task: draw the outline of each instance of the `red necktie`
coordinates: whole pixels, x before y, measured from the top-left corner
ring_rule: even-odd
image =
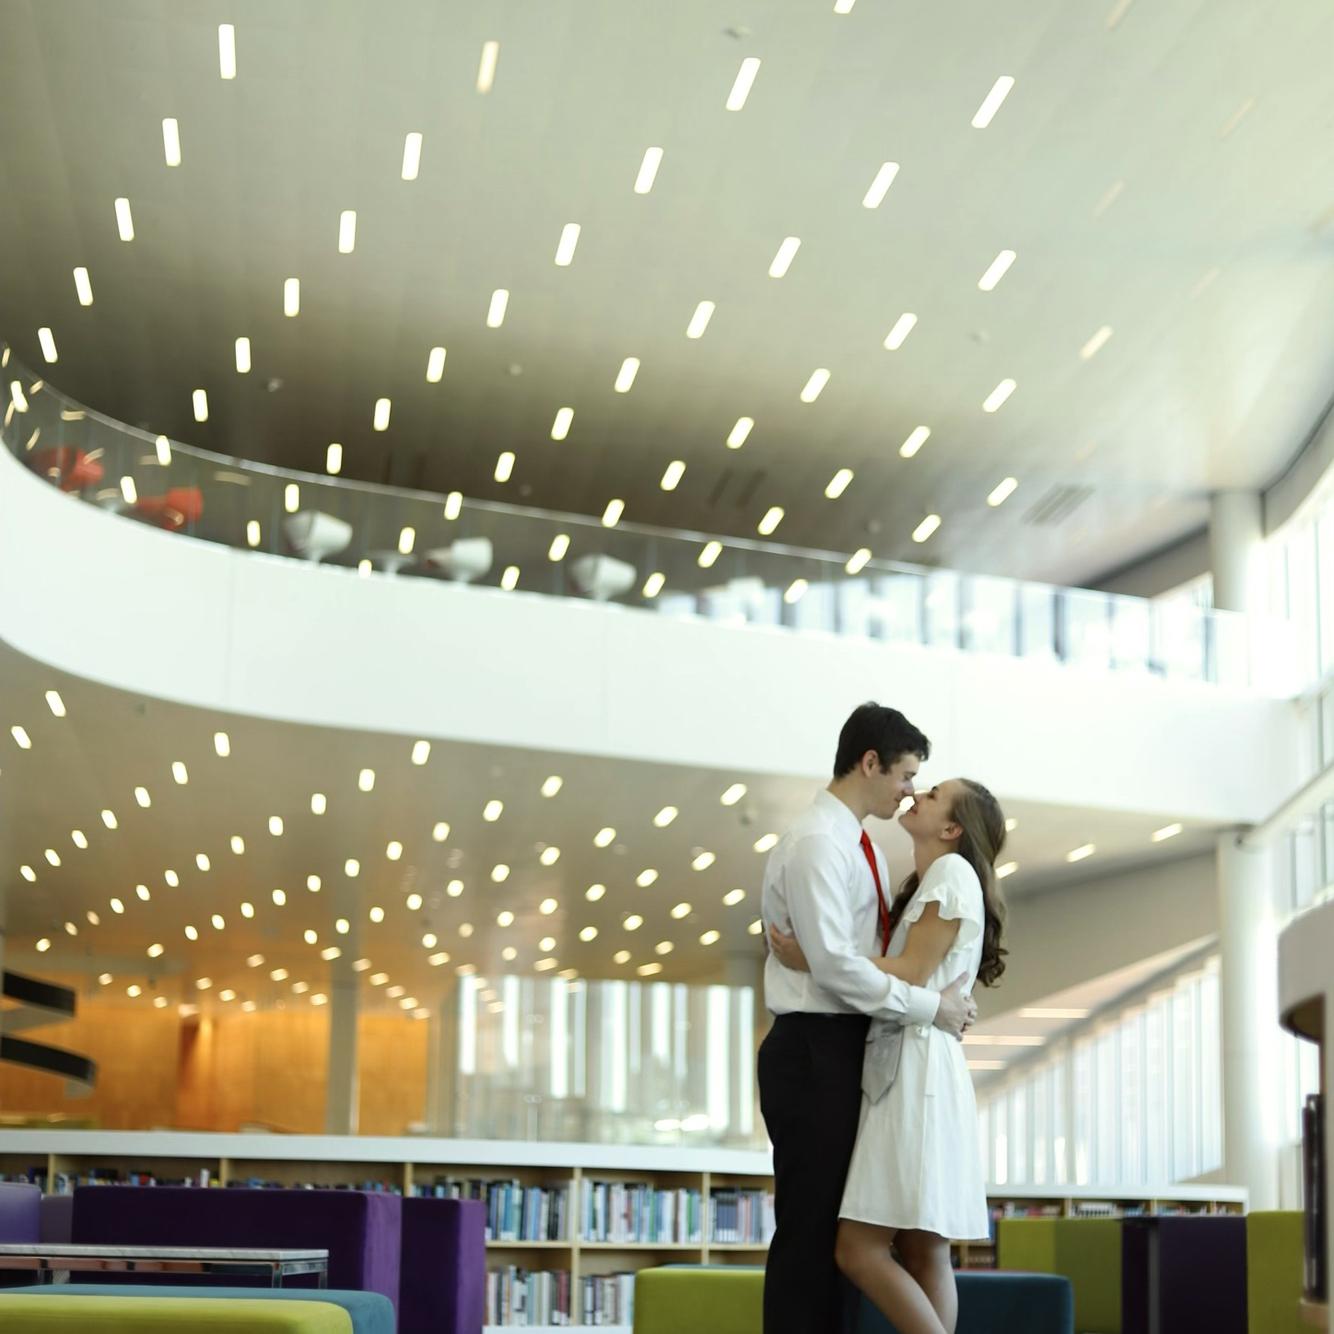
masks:
[[[861,848],[869,864],[876,888],[878,899],[882,954],[887,954],[891,934],[890,927],[890,912],[882,887],[877,863],[869,836],[864,829],[860,837]]]

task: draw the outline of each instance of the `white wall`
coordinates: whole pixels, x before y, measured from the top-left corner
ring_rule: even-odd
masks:
[[[612,606],[327,569],[160,533],[63,496],[0,451],[0,635],[30,656],[107,684],[205,707],[307,723],[802,776],[827,773],[837,728],[852,705],[870,697],[902,707],[931,734],[939,767],[997,778],[1008,798],[1229,823],[1260,819],[1294,786],[1297,726],[1293,705],[1220,688],[1098,673],[1034,662],[804,633],[681,620]]]

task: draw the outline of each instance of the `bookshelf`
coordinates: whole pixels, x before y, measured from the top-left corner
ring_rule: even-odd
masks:
[[[625,1298],[637,1269],[661,1263],[763,1265],[771,1220],[772,1162],[768,1151],[539,1142],[246,1134],[0,1129],[0,1176],[38,1174],[63,1189],[111,1175],[213,1187],[232,1185],[348,1186],[399,1193],[485,1193],[493,1224],[487,1245],[488,1271],[513,1285],[536,1273],[532,1299],[540,1306],[567,1296],[571,1327],[630,1334],[631,1312]],[[1245,1192],[1229,1187],[1161,1187],[1127,1195],[1124,1188],[1015,1186],[992,1191],[992,1220],[1008,1214],[1108,1215],[1175,1210],[1214,1212],[1244,1209]],[[965,1267],[993,1267],[995,1262],[994,1240],[954,1244],[956,1263]],[[592,1324],[590,1307],[596,1300],[618,1323]],[[591,1202],[600,1196],[604,1204],[595,1215]],[[498,1301],[501,1280],[491,1280]]]
[[[1334,902],[1328,902],[1303,912],[1282,932],[1279,942],[1279,986],[1280,1020],[1284,1027],[1300,1038],[1316,1043],[1320,1051],[1320,1085],[1318,1094],[1303,1111],[1303,1203],[1305,1216],[1303,1292],[1300,1315],[1311,1328],[1330,1330],[1329,1281],[1334,1265],[1334,1237],[1330,1233],[1328,1211],[1334,1185],[1334,1168],[1328,1148],[1331,1144],[1330,1101],[1332,1048],[1326,1036],[1334,1031],[1334,996],[1329,961],[1334,955]]]

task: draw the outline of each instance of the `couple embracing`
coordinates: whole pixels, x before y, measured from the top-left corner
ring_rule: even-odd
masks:
[[[852,1327],[854,1295],[842,1274],[905,1334],[953,1334],[958,1306],[948,1241],[987,1238],[989,1223],[972,1085],[959,1038],[977,1016],[971,988],[996,983],[1004,969],[1001,935],[1004,911],[993,868],[1006,838],[1005,818],[994,796],[976,781],[955,778],[918,792],[914,780],[931,747],[925,735],[896,710],[868,703],[853,711],[840,733],[832,781],[773,849],[765,870],[762,908],[770,949],[765,971],[765,1001],[775,1020],[759,1051],[760,1104],[774,1151],[776,1228],[767,1259],[764,1299],[764,1334],[837,1334]],[[861,826],[869,816],[890,820],[911,797],[898,821],[913,842],[914,871],[895,893],[882,855]]]

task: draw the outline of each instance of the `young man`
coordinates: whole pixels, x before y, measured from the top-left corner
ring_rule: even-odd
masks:
[[[776,1018],[759,1051],[758,1078],[762,1112],[774,1150],[776,1231],[768,1252],[764,1297],[764,1334],[836,1334],[850,1326],[850,1305],[833,1257],[839,1207],[859,1121],[863,1054],[870,1016],[893,1018],[905,1024],[932,1024],[956,1036],[974,1019],[977,1009],[958,980],[940,994],[911,986],[877,969],[869,956],[888,947],[888,906],[893,896],[885,862],[861,827],[866,817],[893,818],[930,750],[928,739],[897,711],[868,702],[854,711],[841,730],[832,781],[772,850],[764,874],[762,913],[765,924],[798,935],[811,972],[793,972],[769,955],[765,972],[765,1003]]]

